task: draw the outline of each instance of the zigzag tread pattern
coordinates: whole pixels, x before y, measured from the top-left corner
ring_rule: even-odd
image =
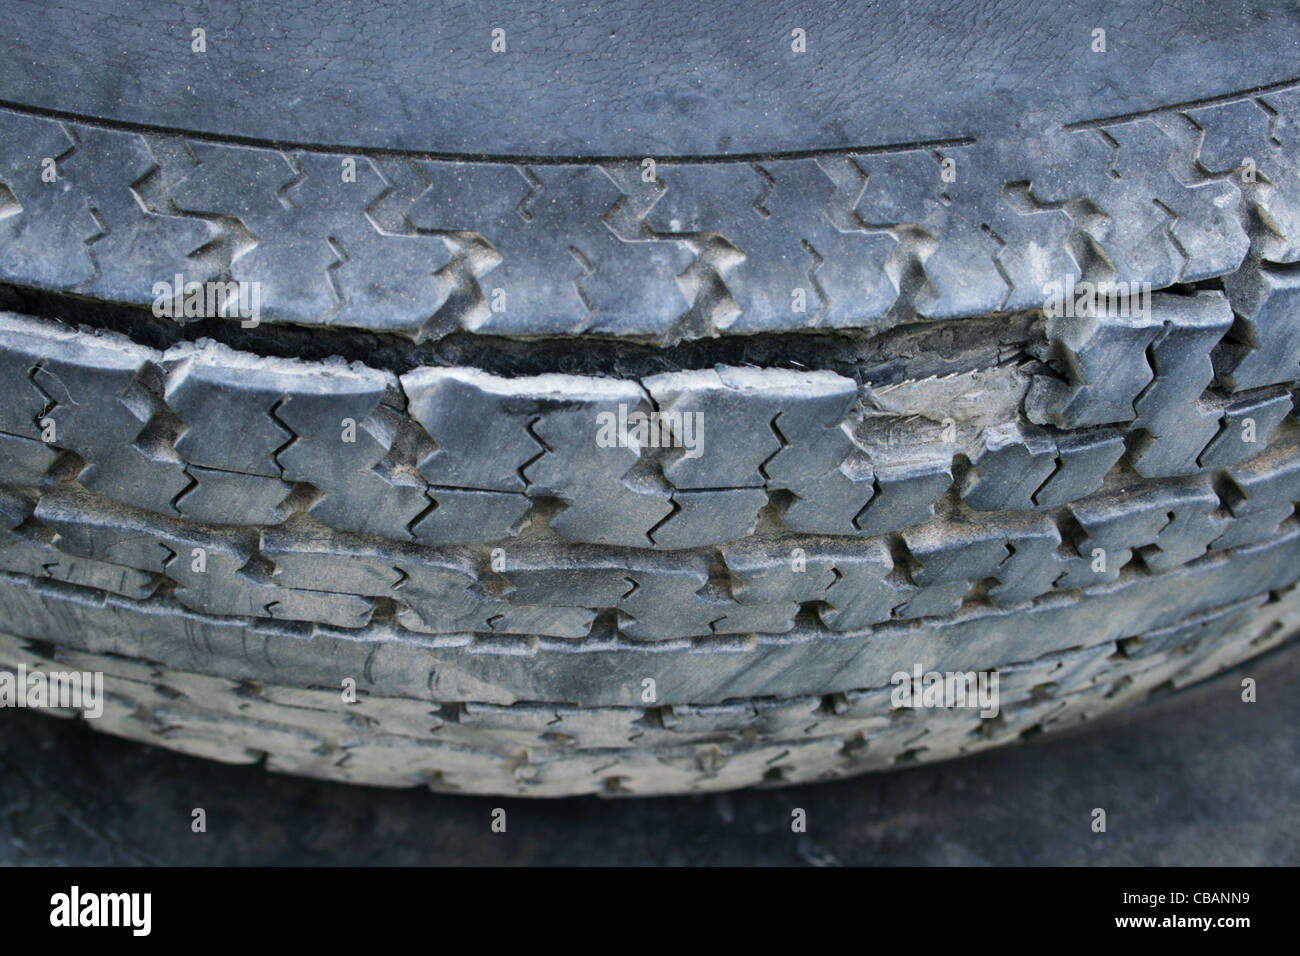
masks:
[[[650,180],[641,161],[531,165],[279,149],[129,131],[101,123],[54,119],[12,108],[0,109],[0,281],[147,307],[155,300],[154,283],[175,276],[259,283],[264,322],[377,330],[421,341],[459,330],[515,336],[605,335],[664,343],[727,334],[818,329],[880,329],[918,317],[938,319],[1036,307],[1046,283],[1072,279],[1148,283],[1157,288],[1229,274],[1247,257],[1286,264],[1300,256],[1300,176],[1294,155],[1300,92],[1291,87],[1040,133],[1035,141],[961,141],[934,147],[833,152],[813,158],[772,157],[760,163],[658,160]]]
[[[1044,654],[1022,661],[991,660],[984,665],[999,678],[996,714],[960,707],[926,713],[894,705],[892,683],[816,696],[734,698],[718,704],[576,707],[568,704],[492,703],[364,693],[349,704],[334,690],[286,684],[269,655],[267,679],[237,680],[153,661],[133,661],[102,653],[83,639],[56,645],[0,633],[0,667],[40,672],[96,671],[106,675],[102,714],[87,721],[99,731],[229,763],[262,763],[271,771],[391,787],[424,786],[436,791],[554,796],[592,793],[610,797],[804,783],[960,756],[1089,720],[1172,688],[1186,686],[1280,644],[1300,625],[1300,598],[1294,586],[1273,596],[1261,595],[1202,611],[1158,630]]]
[[[1256,265],[1225,293],[1155,294],[1144,313],[1130,317],[1048,317],[1026,348],[1044,361],[1014,361],[880,387],[831,371],[720,365],[625,379],[556,373],[511,378],[463,367],[421,368],[399,375],[338,359],[316,362],[257,356],[205,340],[152,350],[111,331],[81,330],[16,314],[0,314],[0,481],[20,488],[74,482],[88,491],[167,518],[230,527],[274,527],[303,512],[330,529],[426,546],[505,543],[557,536],[560,542],[671,551],[739,542],[758,532],[866,538],[926,524],[950,508],[1038,513],[1095,494],[1134,471],[1146,478],[1192,476],[1234,465],[1285,439],[1292,402],[1280,338],[1290,273]],[[1241,341],[1253,333],[1274,364],[1266,375]]]
[[[1300,424],[1291,414],[1300,365],[1299,87],[1275,89],[1042,132],[1031,141],[985,140],[743,161],[604,162],[506,163],[259,147],[0,109],[0,285],[76,300],[149,307],[159,280],[255,283],[272,340],[288,325],[381,333],[421,343],[458,335],[609,338],[664,346],[713,337],[812,331],[834,365],[724,363],[682,368],[657,356],[639,372],[492,374],[470,361],[391,372],[360,362],[259,356],[169,329],[156,349],[113,332],[0,313],[0,614],[0,665],[102,669],[111,679],[102,730],[224,760],[367,784],[537,795],[677,792],[814,780],[966,753],[1073,722],[1197,679],[1277,643],[1296,629],[1300,556]],[[888,676],[920,662],[935,670],[998,670],[1005,707],[992,721],[961,709],[922,714],[890,707]],[[1099,292],[1101,311],[1044,307],[1050,284]],[[961,322],[998,323],[995,347],[973,348]],[[342,706],[336,687],[353,680],[359,704]]]
[[[116,503],[69,480],[42,487],[0,487],[0,569],[140,600],[163,596],[194,613],[273,620],[301,628],[324,627],[363,636],[391,624],[413,642],[487,636],[521,648],[542,637],[595,646],[609,639],[669,647],[676,642],[746,640],[745,635],[790,635],[812,627],[831,635],[941,621],[973,608],[1006,609],[1124,581],[1134,574],[1167,571],[1268,541],[1290,522],[1300,493],[1300,429],[1288,428],[1286,437],[1260,455],[1211,475],[1124,482],[1046,512],[955,510],[899,532],[850,541],[815,535],[761,534],[718,547],[639,552],[601,545],[558,545],[554,539],[524,538],[506,546],[429,546],[328,529],[305,511],[268,528],[218,527]]]

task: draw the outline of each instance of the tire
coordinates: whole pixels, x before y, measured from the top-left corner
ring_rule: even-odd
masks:
[[[1300,611],[1300,423],[1292,413],[1300,357],[1300,82],[1287,75],[1300,35],[1297,11],[1263,3],[1229,23],[1212,5],[1175,24],[1128,4],[1039,16],[983,4],[955,62],[972,83],[951,83],[929,60],[944,17],[890,24],[890,12],[807,12],[810,42],[861,52],[791,61],[789,29],[745,56],[771,68],[759,89],[731,54],[756,13],[742,4],[699,27],[706,63],[693,98],[645,64],[674,41],[671,27],[632,19],[606,71],[572,73],[608,39],[586,11],[553,49],[536,40],[556,27],[527,4],[507,3],[511,53],[494,62],[486,20],[444,24],[454,55],[426,76],[405,33],[429,36],[427,12],[362,11],[391,28],[377,49],[360,19],[350,40],[264,52],[266,23],[213,6],[209,57],[157,57],[157,28],[111,4],[70,14],[16,1],[0,14],[0,55],[36,38],[44,62],[0,77],[0,646],[0,669],[102,672],[107,692],[93,728],[222,761],[363,784],[535,795],[670,793],[818,780],[969,753],[1087,720],[1210,675],[1289,639]],[[916,672],[996,677],[997,707],[899,705]],[[257,291],[256,308],[238,316],[168,315],[175,278]],[[914,45],[920,59],[871,96],[845,100],[890,34]],[[1090,314],[1044,302],[1084,282],[1134,291]],[[993,85],[972,80],[1004,68],[1006,23],[1022,68]],[[1110,22],[1114,60],[1094,59],[1092,26]],[[111,65],[87,37],[118,36]],[[368,100],[345,102],[339,91],[357,77]],[[318,67],[304,89],[289,69],[298,62]],[[955,110],[944,127],[920,102]],[[190,23],[168,27],[188,51]]]

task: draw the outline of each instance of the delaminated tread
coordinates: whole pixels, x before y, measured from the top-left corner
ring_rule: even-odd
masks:
[[[742,160],[662,160],[648,179],[639,160],[512,163],[220,142],[0,109],[0,282],[6,303],[45,317],[0,313],[0,607],[14,638],[0,636],[0,662],[80,664],[111,675],[106,730],[208,756],[330,778],[490,793],[662,792],[808,780],[964,753],[1091,716],[1262,650],[1295,629],[1300,425],[1291,415],[1300,351],[1292,326],[1297,245],[1296,86],[999,139]],[[209,319],[223,345],[145,313],[156,281],[256,281],[267,329],[245,334]],[[891,710],[886,679],[918,662],[937,670],[996,668],[1005,681],[1001,715]],[[1035,318],[1054,283],[1158,289],[1146,309]],[[321,357],[337,345],[351,358],[286,358],[319,331]],[[337,688],[351,679],[362,703],[342,706]],[[655,422],[638,440],[628,418]],[[97,328],[61,325],[64,311]]]
[[[88,333],[14,314],[0,315],[0,387],[8,397],[0,428],[0,481],[27,487],[69,480],[130,506],[211,525],[275,526],[302,511],[339,530],[435,546],[503,542],[522,534],[553,534],[572,542],[674,550],[740,541],[760,528],[854,537],[889,533],[928,522],[950,490],[976,511],[1043,510],[1095,493],[1125,464],[1146,477],[1190,475],[1230,465],[1265,450],[1292,403],[1282,384],[1228,393],[1213,383],[1210,362],[1231,324],[1222,293],[1203,292],[1194,297],[1157,295],[1150,316],[1045,324],[1044,355],[1064,355],[1072,385],[1050,366],[1006,364],[982,371],[1003,390],[996,419],[961,425],[940,416],[952,386],[942,378],[893,385],[887,402],[870,386],[834,372],[722,365],[635,378],[550,374],[511,378],[466,368],[420,368],[398,376],[357,363],[260,357],[205,340],[154,351],[111,332]],[[1106,402],[1047,426],[1032,425],[1049,407],[1073,408],[1079,396],[1106,394]],[[1145,344],[1151,353],[1116,366],[1113,347],[1131,351]]]

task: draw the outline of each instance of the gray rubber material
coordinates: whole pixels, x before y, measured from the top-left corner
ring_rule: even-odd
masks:
[[[211,342],[180,343],[161,353],[120,334],[13,314],[0,317],[1,469],[0,600],[15,660],[89,662],[108,675],[112,705],[97,727],[196,753],[336,779],[486,792],[645,793],[801,780],[954,755],[1090,716],[1268,647],[1289,635],[1300,544],[1300,431],[1285,384],[1234,392],[1217,382],[1190,406],[1215,426],[1190,435],[1174,415],[1196,384],[1207,384],[1232,324],[1223,292],[1156,296],[1151,318],[1054,330],[1051,321],[1030,321],[1012,363],[874,389],[834,373],[740,367],[676,371],[636,380],[554,374],[510,379],[471,369],[425,368],[397,376],[354,363],[312,363],[248,355]],[[595,446],[595,413],[618,403],[701,414],[731,430],[692,459]],[[943,671],[994,668],[1012,687],[994,724],[969,711],[894,711],[886,679],[918,664]],[[1138,328],[1151,364],[1097,361]],[[1048,394],[1081,428],[1032,424]],[[975,396],[960,425],[932,420],[959,393]],[[1024,356],[1069,349],[1071,377]],[[464,501],[518,502],[500,525]],[[1153,476],[1140,471],[1168,443],[1177,450]],[[659,538],[677,520],[688,547]],[[343,702],[349,680],[361,689],[361,705]],[[1095,407],[1127,420],[1097,426]],[[348,443],[340,426],[351,417],[359,439]]]
[[[748,154],[665,149],[651,177],[630,153],[458,154],[371,139],[354,148],[225,131],[217,104],[196,127],[114,112],[61,86],[0,101],[0,667],[103,671],[110,695],[96,728],[219,759],[362,783],[533,795],[656,793],[802,781],[959,755],[1081,720],[1201,678],[1289,638],[1300,610],[1300,420],[1292,410],[1300,369],[1300,82],[1282,77],[1228,87],[1218,60],[1209,87],[1065,118],[1060,105],[939,141],[901,135],[882,147],[824,140]],[[153,283],[175,278],[259,283],[263,324],[153,316]],[[894,706],[892,676],[914,670],[998,673],[1000,712]],[[1076,314],[1046,307],[1047,287],[1078,282],[1152,288],[1147,307]],[[641,416],[664,424],[645,433],[608,427]]]
[[[235,651],[230,629],[196,627],[188,650],[175,647],[182,664],[145,663],[120,656],[133,641],[97,639],[94,627],[79,627],[60,647],[0,634],[0,667],[41,671],[97,670],[105,674],[105,711],[89,725],[110,733],[230,763],[262,763],[272,770],[342,781],[476,793],[512,793],[535,796],[661,794],[807,782],[969,753],[1091,719],[1164,690],[1184,686],[1278,645],[1300,624],[1300,600],[1293,586],[1274,598],[1262,595],[1136,635],[1000,666],[1002,710],[994,721],[964,710],[891,710],[891,686],[794,697],[733,698],[714,705],[600,706],[525,703],[432,705],[419,687],[409,698],[385,686],[341,710],[337,691],[304,687],[283,670],[290,683],[230,678],[224,672],[274,672],[270,632],[244,631],[244,652]],[[30,581],[0,582],[6,611],[28,602],[10,597],[30,590]],[[192,640],[208,641],[219,635],[221,651],[196,652]],[[129,611],[112,625],[126,638],[134,621]],[[71,605],[79,610],[63,621],[77,625],[88,605]]]
[[[1183,0],[1175,7],[1153,8],[1144,0],[1078,0],[1069,4],[987,0],[972,8],[965,0],[827,4],[809,0],[718,0],[705,11],[688,0],[663,0],[650,10],[638,0],[497,0],[489,7],[466,0],[414,4],[405,0],[355,0],[345,5],[299,0],[273,7],[237,0],[208,0],[201,7],[159,6],[149,0],[82,0],[56,7],[41,0],[8,0],[0,10],[0,60],[16,66],[0,72],[0,99],[136,125],[281,144],[346,144],[346,148],[541,159],[584,157],[730,157],[971,138],[1049,120],[1064,126],[1102,116],[1126,115],[1291,80],[1300,46],[1300,14],[1289,0]],[[194,30],[204,30],[205,49],[196,52]],[[1095,49],[1098,29],[1105,30],[1105,51]]]
[[[660,160],[649,182],[639,159],[538,164],[426,159],[419,156],[279,149],[137,130],[107,121],[70,120],[12,107],[0,109],[0,281],[138,306],[151,305],[159,278],[260,283],[261,321],[383,332],[419,342],[459,333],[483,336],[593,336],[668,344],[705,337],[815,329],[882,329],[917,317],[941,319],[1039,307],[1045,284],[1072,278],[1165,286],[1234,273],[1249,250],[1272,263],[1300,259],[1300,88],[1293,84],[1109,120],[1003,133],[992,139],[745,161]],[[58,172],[57,189],[43,179],[47,159]]]

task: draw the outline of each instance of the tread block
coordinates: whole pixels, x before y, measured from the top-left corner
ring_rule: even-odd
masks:
[[[815,159],[783,159],[752,166],[748,164],[663,164],[665,190],[645,219],[648,226],[659,236],[721,235],[736,252],[721,276],[735,313],[713,327],[743,333],[785,328],[796,322],[815,327],[839,327],[877,320],[886,316],[897,295],[884,269],[896,242],[881,231],[871,235],[850,207],[838,220],[826,214],[827,206],[851,203],[867,181],[865,173],[828,168]],[[912,172],[912,180],[929,187],[930,179],[916,174],[934,161],[916,152],[921,161]],[[914,184],[894,178],[894,196]],[[796,311],[796,289],[804,300],[802,310]],[[893,158],[875,157],[883,167]],[[684,264],[700,268],[699,257]],[[837,157],[847,166],[855,161]]]
[[[1055,523],[1043,517],[1025,516],[1008,521],[1004,529],[1009,556],[997,567],[991,576],[999,582],[987,589],[989,598],[996,604],[1003,606],[1019,604],[1037,597],[1051,590],[1065,569],[1060,550],[1062,542],[1060,532]]]
[[[649,534],[673,509],[669,491],[662,480],[653,474],[639,473],[635,469],[617,481],[593,488],[587,497],[572,491],[573,498],[562,499],[564,509],[551,520],[550,528],[570,541],[634,547],[647,547],[653,544]]]
[[[243,146],[194,142],[191,147],[198,164],[170,190],[178,209],[189,213],[219,213],[236,218],[249,237],[248,245],[230,263],[231,276],[239,282],[260,284],[262,321],[370,327],[402,332],[416,338],[451,291],[434,276],[453,256],[441,238],[414,230],[383,233],[366,213],[391,186],[377,164],[364,157],[357,157],[355,182],[342,182],[339,157],[305,151],[291,153]]]
[[[1162,309],[1156,307],[1157,297],[1153,296],[1152,315],[1051,316],[1047,319],[1046,334],[1065,372],[1066,382],[1045,376],[1035,376],[1025,401],[1025,412],[1031,422],[1065,429],[1132,421],[1137,415],[1133,403],[1154,377],[1146,358],[1146,349],[1162,331]]]
[[[671,549],[692,547],[736,540],[749,536],[755,528],[758,511],[768,503],[767,492],[760,488],[741,488],[737,489],[702,491],[676,491],[673,496],[675,511],[665,520],[650,531],[650,537],[656,547]]]
[[[173,501],[193,480],[184,474],[184,463],[171,446],[165,407],[159,396],[162,373],[155,363],[161,355],[113,333],[79,331],[10,314],[1,314],[0,327],[0,425],[18,438],[51,439],[45,451],[29,446],[31,457],[25,471],[44,461],[52,463],[49,453],[63,447],[88,460],[79,478],[85,486],[122,502],[174,515]]]
[[[372,465],[388,451],[366,426],[366,420],[395,381],[393,376],[355,364],[313,363],[250,356],[211,342],[175,346],[163,356],[172,367],[166,385],[166,402],[185,426],[175,446],[187,462],[204,467],[295,481],[309,481],[325,486],[345,482],[351,470]]]
[[[644,380],[662,421],[670,421],[677,437],[663,464],[664,475],[677,489],[704,489],[761,487],[765,480],[763,465],[785,446],[772,425],[787,404],[799,405],[801,396],[811,391],[813,396],[831,389],[834,404],[843,404],[841,383],[848,383],[833,373],[805,373],[720,366],[716,369],[664,373]]]
[[[1197,401],[1215,376],[1209,353],[1232,324],[1231,308],[1219,293],[1202,293],[1194,298],[1179,301],[1169,297],[1159,297],[1164,308],[1158,310],[1165,327],[1148,347],[1154,378],[1133,404],[1138,415],[1129,427],[1133,440],[1129,454],[1129,462],[1142,476],[1153,477],[1187,474],[1197,470],[1197,457],[1219,430],[1218,411]]]
[[[923,587],[960,581],[966,584],[989,577],[1010,555],[1001,529],[996,527],[960,524],[944,524],[908,529],[900,534],[913,561],[908,569],[912,580]]]
[[[284,502],[292,489],[279,479],[223,471],[192,465],[185,470],[194,483],[174,499],[174,508],[187,520],[212,524],[277,525],[288,517],[289,511]]]
[[[216,264],[210,257],[191,255],[219,234],[216,225],[200,217],[183,215],[168,203],[158,204],[159,192],[166,196],[166,183],[175,168],[166,155],[155,155],[150,143],[164,139],[77,124],[78,147],[63,165],[60,177],[70,181],[99,227],[85,248],[95,265],[95,275],[76,290],[81,294],[121,302],[139,302],[142,298],[153,299],[155,283],[184,273],[186,281],[218,280]]]
[[[1187,111],[1187,115],[1204,131],[1196,158],[1199,165],[1215,175],[1230,175],[1241,190],[1251,213],[1250,231],[1253,250],[1264,259],[1288,263],[1300,257],[1300,165],[1296,159],[1300,133],[1296,120],[1300,107],[1294,89]],[[1254,182],[1247,182],[1241,173],[1247,158],[1256,166]]]
[[[804,541],[784,541],[768,539],[723,544],[720,548],[726,566],[732,577],[731,593],[739,604],[766,604],[786,601],[800,603],[824,600],[827,592],[837,580],[833,552],[825,548],[809,548]]]
[[[792,602],[775,602],[767,604],[756,604],[734,605],[717,619],[711,622],[712,633],[720,634],[781,634],[791,632],[796,626],[796,618],[801,606]]]
[[[1033,194],[1043,203],[1062,205],[1075,221],[1078,243],[1095,247],[1092,257],[1119,282],[1146,281],[1156,288],[1231,272],[1242,262],[1250,241],[1236,216],[1241,192],[1230,182],[1199,177],[1175,177],[1173,156],[1192,166],[1198,143],[1193,125],[1164,113],[1070,132],[1057,146],[1073,156],[1069,164],[1051,165],[1032,181]]]
[[[709,577],[708,562],[698,555],[680,554],[655,562],[634,558],[629,564],[627,576],[635,586],[622,595],[618,602],[620,631],[637,641],[656,641],[711,634],[711,623],[723,615],[735,603],[720,600],[707,592]],[[665,607],[674,607],[671,620],[665,621],[660,612]]]
[[[66,553],[149,571],[162,572],[178,553],[158,539],[175,524],[157,516],[144,517],[142,513],[128,510],[107,508],[84,493],[61,489],[55,489],[41,496],[33,512],[37,521],[56,532],[53,545]],[[237,536],[228,532],[223,537],[228,542]]]
[[[570,479],[561,468],[568,460],[543,464],[548,447],[534,431],[544,420],[554,440],[575,446],[581,439],[583,452],[603,464],[614,463],[619,476],[629,471],[639,458],[637,447],[629,447],[612,429],[609,448],[597,444],[599,411],[617,412],[621,403],[628,414],[642,405],[645,396],[634,383],[557,374],[508,379],[469,369],[423,368],[401,377],[402,387],[408,398],[410,414],[426,429],[436,447],[419,462],[419,471],[432,485],[481,490],[524,492],[531,485],[539,486],[534,493],[549,493],[552,478]],[[525,478],[523,468],[536,461],[536,478]]]
[[[833,569],[839,576],[826,592],[825,606],[818,610],[819,619],[830,629],[843,632],[859,630],[890,619],[895,610],[905,603],[916,589],[901,573],[895,573],[895,564],[887,543],[877,538],[860,543],[846,554],[837,554],[833,560]]]
[[[426,628],[441,633],[461,633],[482,625],[498,603],[472,589],[479,579],[474,560],[468,555],[416,549],[408,545],[378,543],[327,533],[271,528],[262,534],[260,553],[274,563],[271,579],[284,588],[390,598],[412,609]]]
[[[1007,423],[986,429],[969,471],[963,479],[961,495],[966,504],[977,510],[1031,510],[1054,507],[1089,495],[1102,486],[1106,476],[1125,451],[1123,437],[1112,429],[1103,428],[1063,434],[1029,425]]]
[[[58,450],[47,443],[34,439],[0,432],[0,481],[11,484],[35,485],[40,483],[58,456]]]
[[[397,385],[395,376],[356,364],[324,363],[304,368],[284,367],[278,370],[282,393],[272,412],[276,421],[292,433],[292,442],[275,453],[285,481],[311,483],[326,490],[346,489],[356,473],[371,470],[388,455],[403,420],[400,414],[380,404]]]
[[[632,381],[544,376],[524,382],[524,386],[547,390],[547,411],[533,423],[530,431],[546,452],[520,469],[532,497],[551,496],[559,499],[564,508],[551,520],[551,529],[572,540],[645,547],[649,542],[648,532],[672,511],[668,488],[646,459],[673,438],[650,424],[644,431],[636,427],[636,412],[649,412],[649,403],[643,390]]]
[[[1216,549],[1232,548],[1264,541],[1276,533],[1279,525],[1293,515],[1295,502],[1300,500],[1300,460],[1267,453],[1226,470],[1227,485],[1221,496],[1224,504],[1236,520],[1228,524],[1223,534],[1211,545]]]
[[[1058,468],[1033,496],[1034,503],[1040,508],[1051,508],[1088,496],[1100,488],[1111,469],[1125,452],[1124,438],[1112,429],[1099,429],[1057,437]]]
[[[411,523],[410,533],[419,543],[431,545],[500,541],[517,533],[530,507],[529,498],[519,494],[446,488],[429,488],[428,495],[433,508]]]
[[[1204,554],[1209,544],[1223,532],[1224,520],[1216,515],[1220,505],[1218,497],[1203,479],[1188,479],[1154,487],[1125,498],[1110,496],[1070,505],[1069,509],[1086,535],[1076,546],[1083,566],[1071,570],[1067,587],[1096,583],[1097,577],[1112,581],[1132,552],[1140,553],[1146,565],[1154,570],[1166,570]],[[1106,571],[1102,574],[1091,573],[1087,563],[1094,547],[1106,551]]]
[[[980,449],[972,461],[973,469],[963,483],[962,498],[970,507],[984,511],[1011,510],[1030,510],[1037,506],[1034,494],[1057,472],[1059,452],[1056,443],[1044,429],[1025,428],[1016,422],[987,428],[982,436]]]
[[[777,499],[778,507],[783,523],[793,531],[828,534],[856,534],[859,530],[854,522],[876,493],[875,473],[864,455],[855,452],[840,466],[815,478],[803,479],[798,482],[798,490],[792,500]]]
[[[554,601],[556,596],[567,592],[585,595],[584,603],[587,607],[616,607],[624,597],[638,587],[628,562],[619,556],[588,548],[576,548],[557,554],[547,549],[510,548],[504,551],[498,573],[506,583],[505,599],[512,603],[529,604],[545,604]]]
[[[486,612],[467,620],[449,621],[445,613],[433,608],[428,620],[413,604],[409,609],[398,612],[397,619],[402,626],[412,631],[428,633],[454,633],[467,631],[519,635],[536,635],[574,639],[588,636],[596,611],[587,608],[545,605],[500,604],[486,608]]]
[[[282,372],[301,378],[308,366],[290,371],[292,366],[282,360],[253,357],[210,342],[202,345],[183,345],[170,350],[168,357],[175,363],[167,378],[165,398],[168,405],[185,426],[174,447],[187,462],[203,467],[272,478],[283,476],[275,455],[295,438],[292,432],[272,414],[284,395]]]
[[[175,501],[194,484],[194,477],[186,472],[186,465],[166,442],[149,441],[133,443],[110,452],[86,467],[78,476],[78,481],[87,489],[117,501],[165,515],[177,514]]]
[[[1067,687],[1087,687],[1095,678],[1108,670],[1110,658],[1117,649],[1111,642],[1054,653],[1029,661],[998,667],[999,693],[1003,706],[1030,700],[1036,696]]]
[[[1219,379],[1233,392],[1294,381],[1300,374],[1300,268],[1254,263],[1225,279],[1225,289],[1238,320],[1229,337],[1214,351],[1214,364]],[[1296,246],[1296,254],[1300,256],[1300,229],[1292,241]]]
[[[433,484],[503,491],[523,491],[526,484],[519,470],[544,450],[527,429],[540,410],[540,403],[527,401],[516,383],[472,370],[422,369],[402,376],[402,387],[409,400],[409,412],[432,437],[437,448],[418,464],[421,474]]]
[[[799,493],[804,482],[817,479],[840,468],[855,449],[846,421],[858,398],[858,388],[852,380],[832,373],[801,373],[801,378],[790,383],[784,375],[768,378],[770,370],[764,370],[763,377],[769,379],[766,389],[780,392],[782,407],[770,424],[783,446],[760,467],[770,488],[784,488]]]
[[[601,333],[662,335],[689,305],[676,284],[680,251],[648,234],[633,240],[606,225],[607,218],[625,197],[619,179],[590,164],[519,166],[479,163],[421,162],[420,167],[429,187],[412,203],[407,215],[416,228],[449,234],[448,242],[465,241],[457,234],[469,233],[477,242],[457,251],[473,270],[464,280],[472,302],[501,290],[505,295],[505,309],[473,308],[462,324],[473,331],[503,335]],[[621,306],[629,294],[643,306],[632,316]]]
[[[96,332],[82,334],[72,329],[8,313],[0,316],[0,380],[6,407],[0,413],[0,428],[18,436],[41,439],[43,430],[37,419],[48,419],[54,423],[54,444],[91,459],[135,440],[153,413],[152,400],[139,380],[157,353],[114,333]]]
[[[90,240],[103,231],[91,214],[86,195],[69,169],[79,144],[72,127],[56,120],[5,110],[0,111],[0,180],[4,185],[4,216],[0,220],[0,272],[12,283],[51,289],[71,289],[94,279],[96,268],[90,254]],[[54,159],[56,175],[61,175],[62,183],[42,182],[43,160]]]
[[[1199,455],[1197,462],[1202,469],[1221,468],[1234,464],[1258,452],[1274,430],[1292,410],[1293,404],[1291,395],[1281,387],[1254,394],[1234,396],[1221,404],[1221,430]]]
[[[339,530],[380,536],[400,541],[409,540],[412,534],[410,525],[431,505],[426,484],[420,476],[399,472],[383,474],[373,468],[353,473],[345,486],[333,491],[325,491],[308,509],[317,520]]]
[[[874,472],[876,494],[855,519],[855,524],[863,535],[874,535],[922,523],[933,517],[935,504],[952,484],[951,457],[944,456],[878,466]]]

